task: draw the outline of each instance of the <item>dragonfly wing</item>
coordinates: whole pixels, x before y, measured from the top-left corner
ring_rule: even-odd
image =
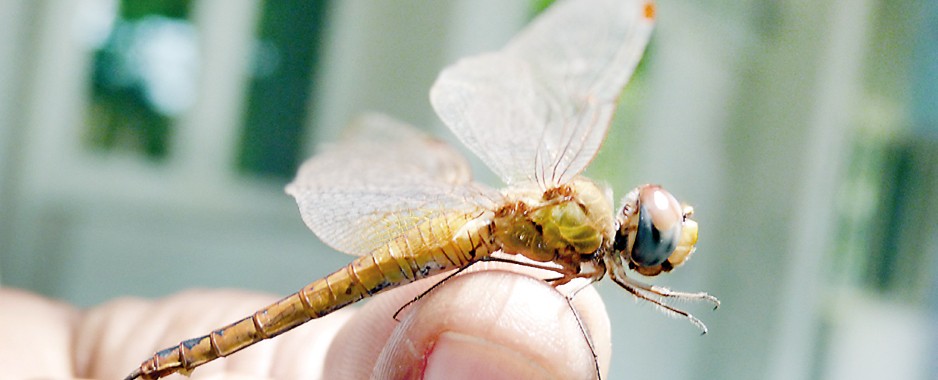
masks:
[[[508,184],[532,180],[548,187],[566,183],[583,171],[596,154],[606,134],[618,96],[630,77],[642,55],[653,25],[654,7],[649,1],[602,0],[560,1],[534,21],[502,50],[462,60],[444,70],[431,90],[431,102],[440,117],[467,146]]]
[[[493,190],[472,182],[468,164],[459,153],[443,142],[432,138],[407,125],[382,115],[367,115],[354,122],[341,142],[324,148],[322,152],[302,165],[295,180],[285,190],[296,199],[304,222],[324,242],[337,250],[356,255],[364,255],[427,219],[453,212],[472,212],[488,206],[492,198],[498,196]]]

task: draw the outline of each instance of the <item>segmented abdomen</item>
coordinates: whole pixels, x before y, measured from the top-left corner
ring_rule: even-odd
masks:
[[[321,317],[357,301],[385,290],[442,272],[462,267],[489,255],[493,250],[491,223],[468,223],[476,216],[456,214],[430,220],[394,239],[367,255],[358,258],[346,266],[327,276],[309,284],[299,291],[239,321],[216,330],[207,335],[187,340],[158,352],[125,379],[155,379],[177,372],[187,373],[198,366],[220,357],[225,357],[264,339],[274,337],[310,320]]]

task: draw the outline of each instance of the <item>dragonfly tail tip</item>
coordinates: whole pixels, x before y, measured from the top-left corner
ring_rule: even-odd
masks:
[[[139,378],[141,375],[140,368],[136,369],[132,372],[126,377],[125,376],[124,380],[133,380]]]

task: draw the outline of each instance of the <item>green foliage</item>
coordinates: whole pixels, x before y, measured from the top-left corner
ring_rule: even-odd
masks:
[[[172,18],[184,19],[188,17],[191,1],[189,0],[166,0],[154,1],[132,0],[122,0],[120,3],[120,9],[119,14],[120,18],[131,21],[141,19],[148,16],[159,15]]]
[[[533,15],[539,14],[545,10],[553,4],[556,0],[533,0],[532,5]]]

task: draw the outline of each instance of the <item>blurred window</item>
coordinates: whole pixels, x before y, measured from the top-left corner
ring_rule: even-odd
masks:
[[[327,13],[327,0],[281,0],[264,2],[259,22],[245,112],[244,125],[238,150],[238,168],[248,173],[288,178],[293,176],[301,159],[303,135],[315,86],[314,81]]]
[[[938,261],[930,259],[935,253],[935,212],[938,196],[938,126],[933,99],[934,89],[938,88],[938,68],[935,50],[938,43],[933,27],[938,19],[938,6],[926,6],[912,2],[881,2],[878,10],[867,72],[866,95],[858,123],[858,132],[855,136],[845,182],[840,191],[840,234],[832,269],[840,282],[846,285],[900,299],[909,304],[922,304],[929,296]],[[902,23],[910,13],[922,17]]]
[[[94,52],[91,74],[91,102],[84,138],[88,146],[96,150],[109,151],[130,151],[152,160],[160,160],[167,157],[174,119],[192,107],[198,92],[197,87],[200,61],[197,29],[189,19],[190,0],[165,0],[156,2],[121,0],[98,7],[99,33],[89,35],[88,41]]]

